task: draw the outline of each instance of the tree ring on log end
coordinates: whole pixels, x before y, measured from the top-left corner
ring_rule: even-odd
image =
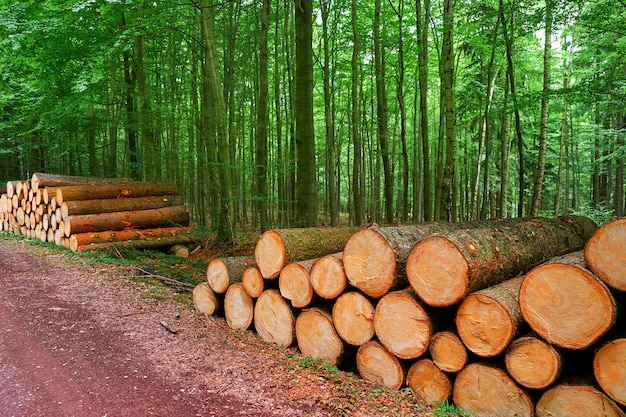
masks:
[[[333,366],[337,365],[340,358],[344,350],[343,342],[337,334],[333,325],[331,317],[316,309],[310,309],[301,312],[296,320],[296,337],[299,349],[305,357],[316,359],[317,358],[327,361]]]
[[[276,344],[281,346],[288,347],[292,344],[295,337],[295,322],[293,312],[283,297],[275,290],[270,289],[263,292],[258,298],[254,308],[254,324],[258,334],[265,341]]]
[[[626,338],[620,338],[607,343],[598,350],[594,357],[594,374],[601,388],[605,392],[614,400],[622,405],[626,405],[626,385],[624,382],[626,379]]]
[[[589,268],[602,280],[611,287],[621,291],[626,291],[626,219],[618,219],[601,227],[590,239],[585,247],[584,255]]]
[[[356,362],[359,373],[365,380],[370,381],[394,390],[398,390],[404,382],[404,372],[403,367],[398,358],[396,357],[387,349],[376,341],[370,341],[359,347],[356,357]]]
[[[421,402],[426,404],[441,403],[446,400],[451,396],[452,386],[449,376],[440,369],[430,359],[421,359],[413,364],[409,369],[407,376],[407,384],[414,396]]]
[[[453,242],[443,237],[434,235],[426,238],[414,245],[408,256],[406,266],[407,278],[411,286],[422,300],[431,306],[442,307],[450,306],[460,301],[465,294],[468,286],[468,275],[469,267],[465,258],[462,253]]]
[[[209,285],[215,293],[222,294],[226,292],[230,283],[230,275],[228,269],[226,265],[222,259],[215,259],[209,262],[207,269],[207,281]]]
[[[286,257],[283,240],[279,233],[272,230],[268,230],[261,235],[258,240],[255,247],[255,257],[256,263],[263,277],[267,279],[277,278],[284,265]]]
[[[279,287],[281,295],[286,299],[290,301],[293,307],[299,308],[303,308],[309,305],[313,297],[313,290],[309,278],[309,274],[303,266],[297,263],[291,263],[283,268],[279,275]]]
[[[395,280],[397,265],[396,256],[392,247],[384,236],[372,229],[364,229],[353,234],[346,244],[343,253],[343,263],[348,280],[352,285],[371,297],[378,299],[390,290]]]
[[[343,294],[336,300],[332,310],[332,315],[336,330],[340,337],[349,344],[356,346],[362,345],[370,340],[375,333],[374,322],[374,318],[375,310],[371,302],[363,295],[360,292],[352,291]]]
[[[522,386],[533,389],[544,389],[551,385],[559,376],[561,372],[561,356],[554,346],[537,337],[528,336],[515,339],[506,350],[505,359],[505,364],[508,372],[511,377]]]
[[[536,412],[536,417],[586,417],[591,416],[614,417],[622,417],[626,414],[612,401],[603,393],[591,386],[587,385],[571,385],[563,383],[545,391],[537,403]]]

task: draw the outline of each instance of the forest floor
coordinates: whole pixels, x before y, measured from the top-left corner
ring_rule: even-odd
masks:
[[[303,358],[295,347],[283,348],[263,342],[254,331],[232,331],[221,316],[206,318],[195,313],[189,292],[162,283],[157,277],[166,275],[172,279],[203,280],[205,257],[237,254],[250,244],[245,242],[223,254],[206,249],[196,253],[191,261],[166,255],[148,256],[133,260],[77,254],[51,246],[2,234],[0,240],[0,349],[0,415],[7,416],[235,416],[431,416],[430,407],[417,403],[408,390],[390,391],[362,380],[348,364],[339,369],[322,362]]]

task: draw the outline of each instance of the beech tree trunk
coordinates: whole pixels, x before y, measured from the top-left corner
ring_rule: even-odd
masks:
[[[444,372],[430,359],[421,359],[414,363],[409,369],[407,373],[407,384],[414,396],[422,403],[426,404],[441,403],[449,399],[452,395],[452,384],[449,376]]]
[[[401,363],[389,350],[379,343],[373,340],[367,342],[359,347],[356,356],[356,362],[359,373],[365,380],[384,386],[393,390],[397,390],[404,384],[404,369]]]
[[[193,302],[196,312],[207,317],[212,316],[219,308],[220,304],[217,298],[213,292],[210,288],[205,282],[201,282],[193,289],[192,294]]]
[[[206,275],[208,284],[215,293],[222,294],[226,292],[231,284],[237,283],[242,281],[242,277],[247,268],[254,266],[254,258],[250,256],[239,256],[237,257],[220,258],[210,261],[207,267]]]
[[[68,237],[72,234],[77,233],[98,232],[111,230],[116,231],[131,227],[138,228],[153,228],[162,227],[185,226],[189,224],[189,213],[185,206],[175,206],[158,209],[132,211],[108,213],[81,215],[68,217],[65,221],[65,236]]]
[[[360,346],[372,339],[375,333],[374,322],[375,309],[371,301],[359,292],[351,291],[343,294],[336,300],[332,310],[332,315],[336,330],[341,338],[351,345]]]
[[[468,354],[465,346],[457,334],[453,331],[446,330],[435,333],[430,340],[429,349],[430,355],[434,364],[440,369],[445,372],[452,373],[456,373],[464,368],[468,360]]]
[[[320,308],[311,308],[301,312],[296,320],[296,335],[298,346],[301,352],[305,357],[322,359],[334,366],[343,362],[346,352],[344,343],[337,333],[330,313]]]
[[[282,229],[268,230],[260,236],[255,247],[255,256],[258,267],[264,279],[273,279],[277,277],[282,269],[286,264],[298,261],[318,258],[322,256],[342,251],[349,237],[361,228],[359,227],[343,227],[331,228],[311,227],[313,228]]]
[[[534,266],[555,256],[582,249],[591,235],[596,230],[592,221],[583,217],[573,217],[566,220],[538,218],[516,220],[505,219],[486,227],[471,229],[463,229],[428,237],[416,243],[407,259],[406,271],[409,282],[421,299],[430,305],[440,307],[453,305],[461,301],[468,293],[488,287],[525,272]],[[588,231],[587,235],[579,235],[580,231]],[[573,228],[571,223],[578,224],[578,229]]]
[[[453,402],[461,409],[472,413],[472,416],[481,417],[507,416],[530,417],[534,416],[534,405],[528,393],[523,390],[508,376],[504,370],[494,366],[478,363],[473,363],[461,370],[455,380],[453,388]]]
[[[44,187],[54,187],[72,185],[97,184],[120,184],[134,181],[130,178],[102,178],[77,176],[61,175],[45,173],[34,173],[32,176],[30,181],[32,189],[35,192]]]
[[[312,287],[315,293],[324,299],[331,300],[340,296],[344,291],[347,284],[347,280],[341,259],[342,253],[337,254],[327,255],[320,258],[314,263],[309,273],[309,279]]]
[[[75,185],[55,187],[47,187],[49,192],[55,193],[58,205],[65,201],[88,200],[96,198],[101,199],[106,199],[153,196],[172,195],[178,195],[178,188],[175,182],[144,182],[137,181],[119,184],[97,184]]]
[[[66,201],[60,204],[61,216],[63,220],[67,219],[70,215],[79,215],[142,210],[162,208],[183,205],[182,200],[179,196],[147,196],[149,197],[129,198],[101,199],[88,200]]]
[[[523,317],[535,332],[548,342],[560,347],[579,350],[589,347],[610,329],[616,321],[617,307],[615,300],[605,284],[584,267],[583,251],[578,252],[554,259],[547,263],[535,268],[527,274],[521,286],[519,301]]]
[[[291,302],[292,306],[296,308],[303,308],[308,306],[313,302],[315,294],[309,278],[309,272],[315,260],[304,261],[291,263],[285,266],[281,271],[279,277],[279,289],[282,296]]]
[[[493,357],[504,351],[517,333],[519,327],[523,322],[523,318],[519,304],[519,292],[524,276],[519,276],[502,283],[470,294],[463,300],[457,310],[456,323],[459,335],[467,348],[474,353],[483,357]]]
[[[510,376],[519,384],[527,388],[536,389],[544,389],[553,384],[561,374],[562,368],[562,355],[555,347],[537,336],[531,335],[518,338],[511,343],[507,349],[504,357],[506,368]]]
[[[626,260],[623,256],[626,251],[626,218],[621,218],[613,221],[604,225],[597,230],[586,245],[584,255],[588,268],[592,271],[609,286],[620,291],[626,291]]]
[[[587,384],[571,384],[561,383],[544,392],[537,403],[536,412],[536,417],[587,417],[591,416],[614,417],[624,417],[626,414],[610,399],[603,393],[592,386]]]
[[[262,293],[264,289],[264,281],[257,267],[249,267],[244,270],[242,275],[241,282],[245,291],[250,297],[254,298],[258,298]]]
[[[252,299],[245,291],[241,283],[234,283],[228,287],[223,303],[225,318],[228,325],[231,329],[242,330],[249,328],[253,320],[254,304]]]
[[[593,362],[594,374],[597,381],[604,392],[615,401],[623,406],[626,406],[626,370],[623,363],[626,363],[626,338],[619,338],[605,343],[595,354]]]
[[[284,298],[276,290],[270,289],[264,291],[258,298],[254,308],[254,324],[258,334],[262,340],[285,347],[289,347],[293,342],[295,338],[295,320],[293,311]]]

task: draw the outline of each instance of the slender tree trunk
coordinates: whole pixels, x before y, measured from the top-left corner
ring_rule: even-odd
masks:
[[[507,70],[505,91],[502,113],[502,118],[500,136],[500,185],[499,208],[499,217],[504,218],[508,217],[507,203],[508,201],[508,176],[510,149],[509,126],[510,120],[509,122],[508,108],[510,87],[509,77],[513,75]]]
[[[260,16],[260,43],[259,66],[259,98],[257,108],[256,152],[257,186],[256,191],[261,232],[267,230],[270,225],[267,210],[267,169],[268,151],[267,147],[268,137],[268,101],[269,97],[268,62],[268,38],[270,7],[270,0],[264,0],[263,3]]]
[[[155,142],[155,134],[153,126],[152,113],[148,90],[146,68],[144,63],[145,49],[145,38],[142,34],[134,37],[134,71],[136,75],[139,104],[138,122],[139,126],[141,143],[143,150],[141,173],[142,178],[153,180],[157,178],[156,169],[156,160],[158,156],[159,149]]]
[[[354,225],[361,225],[364,220],[363,188],[361,187],[362,169],[362,157],[363,147],[360,135],[359,124],[359,65],[358,65],[360,50],[357,15],[357,0],[351,0],[351,18],[353,41],[351,68],[351,118],[352,136],[354,155],[352,179],[352,196],[354,208]]]
[[[564,78],[563,85],[564,92],[563,103],[563,108],[561,121],[561,125],[559,153],[559,161],[557,177],[557,187],[555,195],[554,214],[555,216],[562,215],[567,215],[569,204],[569,193],[570,193],[568,181],[566,182],[565,189],[565,196],[563,196],[563,209],[561,214],[561,199],[562,189],[563,171],[569,171],[563,167],[569,163],[566,160],[566,155],[568,147],[567,142],[569,133],[568,130],[568,92],[572,70],[572,56],[570,52],[570,59],[567,73]]]
[[[619,218],[623,216],[624,210],[624,172],[623,168],[624,154],[623,148],[625,143],[623,130],[626,126],[626,116],[623,111],[618,111],[616,123],[617,135],[616,143],[617,147],[616,153],[617,153],[616,163],[615,180],[614,205],[615,210],[614,215]]]
[[[418,58],[420,103],[419,101],[420,123],[420,140],[422,148],[423,196],[424,221],[430,221],[433,219],[432,210],[433,203],[432,201],[430,161],[429,140],[428,109],[428,28],[430,17],[430,0],[424,0],[423,17],[422,16],[421,0],[416,0],[416,25],[418,36]]]

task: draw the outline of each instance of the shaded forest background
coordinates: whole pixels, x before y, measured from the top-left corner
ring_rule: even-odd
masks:
[[[535,215],[586,214],[598,220],[624,215],[623,164],[626,105],[626,1],[505,0],[397,0],[362,2],[355,0],[229,0],[156,0],[0,0],[0,180],[24,179],[36,172],[176,181],[196,223],[214,228],[225,242],[239,229],[375,222],[382,224]]]

